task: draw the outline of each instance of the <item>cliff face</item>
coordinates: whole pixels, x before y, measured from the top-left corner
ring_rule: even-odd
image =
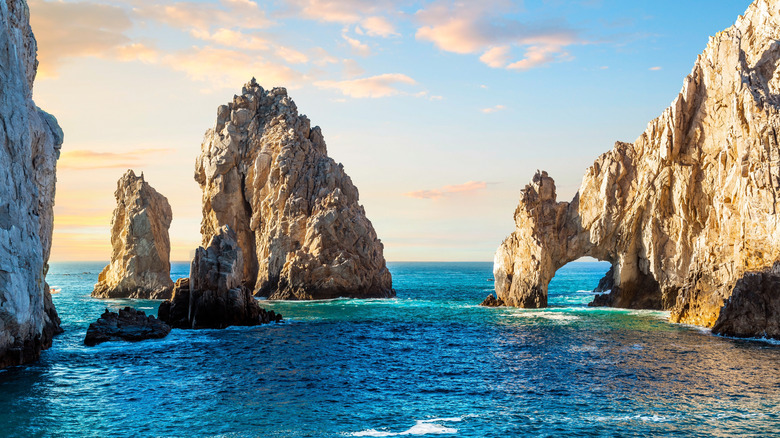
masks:
[[[778,141],[780,98],[780,0],[756,0],[734,26],[711,38],[670,108],[649,124],[646,130],[634,143],[617,143],[612,150],[602,155],[586,172],[580,190],[571,202],[556,202],[554,181],[542,172],[523,191],[515,215],[516,231],[502,243],[495,257],[496,295],[510,306],[537,307],[546,305],[547,285],[557,269],[583,255],[613,262],[613,291],[596,302],[619,307],[670,309],[672,321],[712,327],[738,279],[747,273],[770,267],[780,255],[780,229],[778,221],[778,193],[780,189],[780,148]]]
[[[257,294],[274,299],[318,299],[340,297],[394,297],[391,278],[383,256],[383,247],[358,200],[358,191],[340,165],[328,157],[324,138],[319,127],[311,128],[309,119],[299,113],[283,87],[265,91],[252,79],[231,102],[218,108],[216,125],[206,133],[196,165],[195,177],[203,191],[203,218],[201,230],[205,246],[221,226],[228,225],[236,232],[244,261],[243,282]]]
[[[53,335],[61,331],[45,278],[48,266],[53,225],[53,208],[56,178],[56,165],[64,135],[55,118],[36,107],[32,99],[32,89],[37,67],[36,53],[37,45],[29,25],[29,9],[23,0],[0,0],[0,112],[0,211],[0,368],[38,360],[41,350],[51,345]]]
[[[93,298],[130,298],[163,299],[170,298],[173,283],[170,277],[170,252],[169,229],[172,219],[172,211],[167,199],[153,188],[144,179],[143,175],[137,177],[132,170],[128,170],[118,181],[115,196],[118,204],[114,211],[111,226],[112,257],[110,263],[102,271],[92,293]]]

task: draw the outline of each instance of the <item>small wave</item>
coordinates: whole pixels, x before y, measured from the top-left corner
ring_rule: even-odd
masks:
[[[571,321],[578,320],[581,318],[579,316],[568,313],[561,312],[541,311],[543,312],[536,311],[530,312],[522,312],[514,313],[513,316],[524,318],[541,318],[550,320],[555,321]]]
[[[672,420],[668,417],[662,416],[654,414],[652,415],[642,415],[638,414],[636,415],[614,416],[599,417],[595,417],[594,420],[598,422],[621,422],[634,421],[660,423],[664,423]]]
[[[419,436],[423,435],[446,434],[455,434],[459,431],[454,428],[445,426],[437,423],[450,422],[458,422],[462,421],[463,417],[453,417],[449,418],[437,418],[425,420],[417,420],[415,425],[406,431],[398,432],[385,431],[383,430],[369,429],[358,432],[353,432],[347,435],[354,436],[382,437],[391,436],[405,436],[414,435]]]

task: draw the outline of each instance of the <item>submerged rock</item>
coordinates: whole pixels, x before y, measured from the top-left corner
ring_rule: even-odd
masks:
[[[319,127],[311,128],[309,118],[298,114],[296,106],[283,87],[265,90],[252,79],[231,102],[218,108],[216,125],[207,131],[197,160],[195,177],[203,192],[203,217],[201,230],[205,246],[221,226],[228,225],[236,232],[244,263],[241,281],[256,294],[274,299],[319,299],[341,297],[390,297],[395,295],[383,254],[383,247],[358,200],[358,191],[341,165],[328,157],[323,135]]]
[[[88,346],[93,346],[103,342],[112,341],[139,341],[147,339],[157,339],[166,337],[171,332],[171,327],[153,316],[147,316],[143,311],[134,309],[130,307],[125,307],[116,313],[106,310],[95,323],[89,325],[84,342]]]
[[[713,333],[722,335],[740,337],[760,337],[780,339],[780,262],[776,262],[772,268],[757,272],[749,272],[737,281],[728,299],[722,309],[712,329]]]
[[[39,109],[32,100],[33,84],[37,68],[36,52],[37,44],[29,24],[29,8],[24,0],[6,0],[0,11],[0,120],[3,133],[0,137],[0,368],[22,364],[37,360],[41,351],[51,345],[53,336],[62,331],[59,318],[52,302],[49,287],[45,280],[51,246],[56,175],[56,165],[63,139],[63,133],[55,117]]]
[[[510,306],[541,307],[547,304],[547,286],[557,269],[585,255],[612,262],[614,285],[610,294],[599,298],[601,304],[623,307],[671,310],[671,321],[711,327],[719,317],[724,303],[731,296],[735,283],[748,272],[763,270],[780,258],[780,218],[777,211],[780,192],[780,146],[778,140],[780,120],[780,0],[756,0],[734,26],[712,37],[671,106],[633,143],[618,142],[612,150],[600,156],[586,172],[581,187],[571,202],[557,202],[553,179],[541,171],[523,191],[515,215],[515,232],[501,244],[495,257],[496,295]]]
[[[92,294],[95,298],[125,298],[166,299],[170,298],[173,285],[170,275],[170,252],[169,229],[172,219],[172,211],[167,199],[148,184],[142,175],[137,177],[132,170],[128,170],[118,181],[115,193],[117,204],[111,223],[111,233],[112,253],[111,262],[101,272]]]
[[[281,321],[281,316],[272,311],[267,311],[261,308],[249,289],[243,286],[243,258],[241,249],[236,240],[236,234],[226,225],[219,229],[206,248],[198,248],[190,268],[190,278],[177,280],[171,300],[162,303],[158,312],[159,318],[176,328],[198,329],[203,328],[224,328],[230,326],[249,326]]]

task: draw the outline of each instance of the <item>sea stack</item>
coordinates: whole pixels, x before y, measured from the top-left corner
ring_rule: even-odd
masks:
[[[22,364],[37,360],[42,350],[49,347],[55,334],[61,332],[60,323],[45,278],[48,268],[53,225],[53,209],[56,179],[56,165],[63,139],[63,133],[55,118],[38,108],[32,100],[32,91],[38,63],[36,58],[37,44],[29,24],[29,8],[24,0],[7,0],[0,10],[0,74],[0,116],[3,133],[0,140],[0,304],[0,368]]]
[[[281,316],[260,308],[251,291],[243,285],[243,256],[235,234],[227,225],[217,230],[207,246],[198,248],[191,265],[189,278],[177,280],[171,300],[163,302],[158,311],[159,319],[175,328],[197,329],[208,328],[224,328],[230,326],[252,326],[281,320]]]
[[[228,225],[235,231],[244,261],[242,280],[256,295],[277,299],[305,299],[391,297],[395,295],[383,254],[383,246],[359,201],[358,191],[341,165],[328,157],[323,135],[319,127],[312,128],[308,117],[298,114],[296,106],[283,87],[265,90],[252,79],[231,102],[218,108],[216,125],[207,131],[196,164],[195,177],[203,191],[203,217],[201,231],[205,246],[222,226]]]
[[[756,0],[732,27],[712,37],[670,107],[649,124],[645,132],[633,143],[618,142],[612,150],[600,156],[586,172],[578,193],[571,202],[557,202],[554,180],[541,171],[523,191],[515,215],[515,230],[496,252],[494,270],[497,297],[510,306],[539,307],[546,305],[548,283],[558,268],[585,255],[612,262],[614,283],[609,294],[599,297],[595,303],[620,307],[671,310],[671,321],[711,327],[726,312],[735,312],[744,299],[734,299],[724,308],[740,279],[771,267],[780,255],[780,176],[778,135],[780,124],[780,0]],[[762,334],[762,327],[740,328],[740,335]],[[773,305],[769,318],[780,318]]]
[[[172,213],[168,200],[145,181],[143,174],[137,177],[132,170],[128,170],[118,181],[115,193],[117,204],[111,223],[111,232],[112,254],[110,263],[101,272],[92,294],[95,298],[123,298],[166,299],[170,298],[173,285],[170,275],[170,252],[169,229],[172,219]]]

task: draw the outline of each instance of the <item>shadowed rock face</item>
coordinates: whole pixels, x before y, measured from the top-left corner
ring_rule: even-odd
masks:
[[[191,266],[189,279],[179,279],[176,283],[171,300],[163,302],[158,311],[158,318],[175,328],[199,329],[204,328],[224,328],[230,326],[252,326],[281,320],[281,315],[260,308],[250,290],[243,285],[243,255],[236,239],[236,234],[226,225],[219,229],[207,246],[198,248]]]
[[[0,321],[0,368],[31,362],[39,358],[41,350],[51,345],[53,335],[61,332],[60,321],[54,308],[45,278],[51,245],[57,161],[64,136],[55,118],[36,107],[32,99],[32,89],[37,67],[36,53],[37,45],[29,25],[29,10],[24,0],[6,0],[0,8],[0,120],[0,213]]]
[[[762,337],[780,339],[780,263],[776,262],[773,267],[762,271],[747,273],[737,281],[728,299],[722,309],[712,329],[713,333],[729,336],[742,337]]]
[[[780,0],[759,0],[753,3],[735,25],[712,38],[685,81],[681,92],[665,112],[651,123],[635,143],[618,143],[587,170],[579,191],[571,202],[557,202],[553,179],[540,171],[523,191],[515,215],[516,229],[497,250],[494,267],[497,296],[510,306],[539,307],[546,305],[548,283],[558,268],[585,255],[612,262],[614,286],[610,294],[598,298],[600,304],[620,307],[670,309],[672,321],[712,327],[738,279],[746,273],[770,267],[780,254],[780,229],[778,221],[778,191],[780,187],[780,148],[778,141],[780,110]]]
[[[145,181],[143,175],[137,177],[132,170],[128,170],[118,181],[115,196],[118,204],[114,211],[111,226],[112,255],[110,264],[103,269],[92,293],[93,298],[125,298],[166,299],[170,298],[173,282],[170,277],[170,252],[169,229],[172,219],[171,208],[166,198],[160,194]]]
[[[328,157],[324,138],[319,127],[311,128],[309,119],[299,113],[283,87],[266,91],[252,80],[233,101],[218,108],[216,125],[206,133],[196,165],[195,177],[203,191],[203,219],[201,228],[204,246],[222,225],[229,225],[236,233],[244,261],[242,281],[257,294],[274,299],[319,299],[339,297],[394,297],[391,278],[383,256],[383,247],[358,200],[358,191],[340,165]]]

